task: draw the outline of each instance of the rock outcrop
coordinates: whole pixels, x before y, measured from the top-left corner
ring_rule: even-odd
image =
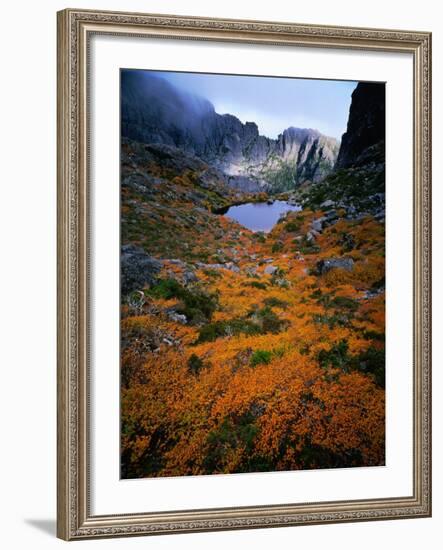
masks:
[[[384,151],[385,133],[385,83],[370,83],[360,82],[353,92],[346,133],[343,136],[335,168],[347,168],[367,164],[371,159],[374,150],[382,145]]]
[[[253,122],[242,123],[238,118],[229,114],[219,115],[209,101],[178,89],[165,79],[140,71],[123,71],[121,79],[122,96],[121,117],[121,136],[143,143],[153,143],[173,146],[198,157],[224,173],[232,186],[247,192],[261,189],[280,191],[293,188],[306,181],[318,182],[333,170],[339,150],[339,142],[312,129],[287,128],[274,140],[260,134],[257,125]]]
[[[316,267],[319,275],[323,275],[333,269],[343,269],[347,271],[352,271],[354,266],[354,262],[352,258],[344,257],[340,258],[333,258],[323,259],[317,262]]]
[[[162,263],[149,255],[141,248],[131,244],[128,244],[121,247],[121,292],[123,296],[137,289],[141,289],[147,284],[153,284],[162,267]]]
[[[353,92],[346,132],[343,136],[334,171],[316,185],[310,186],[302,202],[305,207],[326,209],[332,207],[345,208],[348,219],[357,219],[369,214],[373,215],[379,222],[384,222],[385,214],[385,83],[359,83]]]

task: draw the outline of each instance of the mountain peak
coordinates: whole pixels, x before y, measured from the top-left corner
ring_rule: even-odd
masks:
[[[249,185],[254,185],[259,189],[284,188],[292,187],[304,181],[319,181],[333,169],[338,151],[338,141],[323,136],[317,129],[288,127],[275,140],[259,134],[259,126],[253,121],[242,122],[232,114],[218,114],[208,100],[179,89],[164,78],[139,71],[122,71],[121,87],[122,97],[122,136],[144,143],[160,143],[173,146],[198,157],[226,174],[235,183],[236,178],[244,184],[246,178]]]

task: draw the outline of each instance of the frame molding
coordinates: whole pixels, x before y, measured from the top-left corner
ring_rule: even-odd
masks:
[[[430,517],[431,510],[431,266],[431,33],[421,32],[309,25],[239,20],[68,9],[57,13],[58,37],[58,88],[58,159],[57,172],[58,212],[57,217],[58,291],[57,414],[58,418],[57,535],[66,540],[102,537],[176,533],[420,517]],[[133,36],[305,46],[310,47],[360,49],[412,53],[414,61],[414,394],[414,464],[412,497],[281,505],[100,516],[90,514],[88,478],[88,239],[88,102],[87,92],[88,45],[91,35],[96,33]]]

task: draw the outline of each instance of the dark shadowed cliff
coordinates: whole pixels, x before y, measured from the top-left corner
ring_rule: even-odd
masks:
[[[348,167],[366,163],[370,154],[369,149],[375,146],[384,148],[385,134],[385,83],[367,83],[363,82],[358,84],[353,93],[346,133],[343,135],[339,153],[336,164],[336,168],[348,168]]]
[[[340,149],[334,171],[317,185],[311,187],[306,193],[304,200],[305,205],[315,209],[327,200],[331,204],[339,205],[346,209],[350,218],[363,216],[368,213],[373,214],[378,221],[384,221],[385,213],[385,83],[359,83],[353,92],[346,133],[343,135]]]

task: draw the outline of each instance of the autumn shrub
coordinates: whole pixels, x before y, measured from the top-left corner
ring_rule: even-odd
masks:
[[[321,289],[317,288],[318,289],[315,289],[313,293],[310,294],[309,298],[317,300],[317,301],[321,299],[323,295],[323,293]]]
[[[161,346],[164,338],[168,338],[170,335],[155,324],[152,318],[148,316],[132,316],[122,319],[121,324],[121,381],[122,387],[126,387],[132,383],[143,382],[146,375],[143,366],[146,356]]]
[[[314,314],[312,318],[315,323],[327,325],[331,330],[338,326],[344,327],[349,325],[350,322],[349,317],[343,314],[335,314],[331,315],[325,314]]]
[[[372,287],[372,285],[377,284],[380,279],[384,277],[385,266],[383,260],[373,255],[371,261],[367,263],[363,262],[358,262],[355,267],[353,280],[355,285],[355,283],[367,285],[368,287]]]
[[[276,334],[284,330],[288,327],[288,321],[280,319],[272,310],[268,305],[260,309],[253,308],[248,314],[246,318],[242,317],[208,323],[202,326],[199,330],[199,335],[196,344],[214,341],[220,337],[235,336],[240,334],[253,335],[272,333]]]
[[[276,287],[281,288],[287,289],[290,288],[290,283],[285,277],[280,274],[274,274],[271,278],[271,285]]]
[[[332,217],[334,225],[325,224],[323,232],[306,237],[312,219],[325,214],[321,202],[328,198],[340,203],[342,191],[362,206],[368,188],[363,178],[352,178],[347,173],[307,190],[304,198],[318,203],[320,210],[290,213],[268,234],[243,230],[223,216],[219,209],[232,203],[233,196],[217,197],[192,174],[159,166],[157,170],[145,167],[154,182],[143,191],[122,185],[122,241],[136,243],[156,258],[183,260],[189,267],[165,260],[163,274],[143,296],[134,294],[121,311],[121,474],[123,478],[191,475],[384,465],[385,394],[384,307],[384,226],[370,217],[347,220],[344,207]],[[354,260],[353,271],[333,269],[321,276],[316,270],[317,262],[346,254]],[[235,257],[239,273],[210,266],[215,263],[222,264]],[[274,275],[260,275],[269,263],[271,250],[276,254],[271,264],[280,267]],[[193,263],[199,280],[183,277]],[[187,322],[173,314],[184,313]]]
[[[310,295],[311,298],[316,299],[317,303],[321,304],[327,309],[332,309],[344,311],[348,313],[352,313],[356,311],[359,307],[359,302],[355,299],[344,296],[334,296],[333,294],[327,293],[324,294],[319,288]]]
[[[329,271],[325,274],[322,277],[324,284],[328,287],[336,287],[342,285],[348,284],[352,284],[354,280],[354,275],[350,272],[344,269],[340,268],[334,268]]]
[[[359,303],[355,300],[351,298],[344,296],[336,296],[331,298],[329,302],[327,303],[326,307],[337,309],[342,309],[354,312],[359,308]]]
[[[340,236],[340,238],[339,242],[342,246],[342,249],[343,253],[349,252],[353,250],[353,249],[357,247],[357,243],[353,235],[349,233],[346,233],[342,232]]]
[[[266,241],[266,235],[262,232],[257,232],[253,234],[255,238],[259,243],[265,243]]]
[[[262,290],[264,290],[266,289],[268,285],[266,283],[258,281],[253,280],[251,281],[246,281],[242,283],[242,286],[247,286],[255,288]]]
[[[303,222],[302,219],[295,219],[297,220],[292,220],[288,222],[284,225],[284,228],[286,232],[296,232],[300,230]]]
[[[305,237],[298,246],[298,251],[302,253],[303,254],[315,254],[319,252],[320,250],[320,246],[318,245],[313,241],[309,240]]]
[[[203,271],[206,276],[214,280],[222,278],[222,274],[218,270],[214,269],[204,269]]]
[[[266,306],[273,307],[277,307],[282,309],[286,309],[287,308],[289,304],[287,302],[276,297],[268,297],[270,298],[265,298],[263,302]]]

